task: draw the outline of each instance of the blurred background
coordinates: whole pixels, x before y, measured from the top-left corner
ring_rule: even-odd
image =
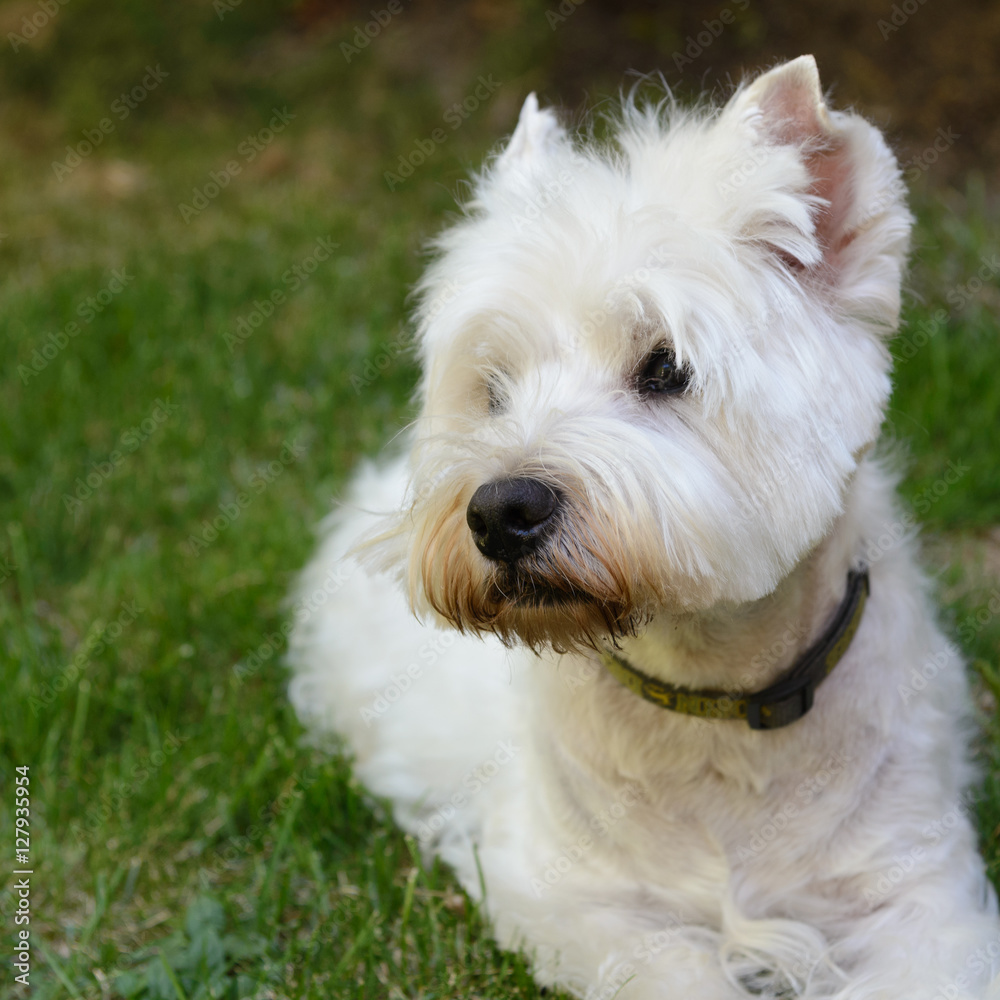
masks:
[[[511,128],[530,90],[577,122],[647,73],[658,73],[680,96],[723,95],[748,72],[811,51],[836,106],[854,106],[883,128],[900,157],[918,220],[904,327],[895,343],[896,390],[884,433],[904,468],[903,497],[926,528],[923,542],[950,632],[968,655],[982,737],[976,747],[985,781],[972,803],[993,877],[1000,873],[1000,673],[1000,521],[997,171],[1000,164],[1000,6],[990,2],[711,0],[672,4],[512,0],[442,2],[299,0],[22,0],[0,3],[0,606],[0,842],[12,846],[15,767],[30,769],[30,987],[13,982],[5,963],[2,995],[46,997],[539,997],[522,960],[494,949],[476,910],[441,868],[428,864],[354,782],[343,758],[307,744],[285,701],[286,592],[313,545],[313,530],[359,458],[374,453],[412,416],[407,294],[424,264],[423,246],[455,210],[468,174]],[[8,882],[0,892],[6,961],[19,900]]]

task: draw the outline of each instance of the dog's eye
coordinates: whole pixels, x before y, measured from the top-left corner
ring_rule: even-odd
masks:
[[[677,365],[673,352],[668,349],[660,349],[650,354],[640,367],[636,383],[637,390],[642,394],[673,394],[685,389],[690,379],[690,375],[687,369]]]

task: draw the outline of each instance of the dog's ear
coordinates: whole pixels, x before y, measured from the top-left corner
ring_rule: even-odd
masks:
[[[806,141],[826,138],[834,134],[825,100],[822,93],[817,65],[813,56],[805,55],[764,73],[736,96],[734,106],[743,111],[757,110],[760,114],[759,129],[771,142],[783,144],[801,144]]]
[[[807,54],[761,75],[733,98],[730,108],[753,132],[760,155],[766,157],[768,149],[794,147],[808,174],[806,189],[816,246],[803,254],[787,247],[776,247],[786,264],[799,269],[823,262],[835,265],[844,249],[852,240],[858,225],[857,199],[859,190],[856,157],[842,115],[831,116],[822,92],[815,59]]]
[[[526,99],[522,108],[517,126],[507,146],[498,159],[496,165],[498,171],[505,172],[512,170],[530,171],[566,139],[566,132],[559,123],[554,112],[550,109],[540,110],[536,95],[532,92]]]

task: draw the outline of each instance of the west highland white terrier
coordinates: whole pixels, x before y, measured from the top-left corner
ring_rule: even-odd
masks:
[[[964,803],[969,784],[969,700],[963,662],[941,632],[895,500],[893,477],[872,454],[890,392],[888,340],[896,329],[911,222],[896,160],[878,131],[857,114],[828,109],[812,57],[802,57],[761,75],[720,107],[625,102],[609,143],[574,138],[530,95],[508,146],[480,174],[463,218],[438,240],[439,256],[422,281],[420,410],[405,458],[363,468],[299,587],[290,697],[307,725],[343,735],[366,787],[393,802],[398,823],[453,866],[468,893],[483,900],[499,942],[530,954],[538,980],[586,998],[765,998],[947,1000],[1000,994],[1000,920]]]

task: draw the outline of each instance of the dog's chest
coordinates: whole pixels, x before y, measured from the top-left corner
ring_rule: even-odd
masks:
[[[724,880],[736,869],[751,871],[779,862],[792,865],[794,855],[808,856],[813,865],[856,780],[855,755],[814,739],[753,732],[738,722],[680,717],[642,701],[607,676],[594,671],[572,690],[557,673],[543,680],[536,747],[546,791],[573,829],[596,834],[609,850],[656,867],[672,858]]]

